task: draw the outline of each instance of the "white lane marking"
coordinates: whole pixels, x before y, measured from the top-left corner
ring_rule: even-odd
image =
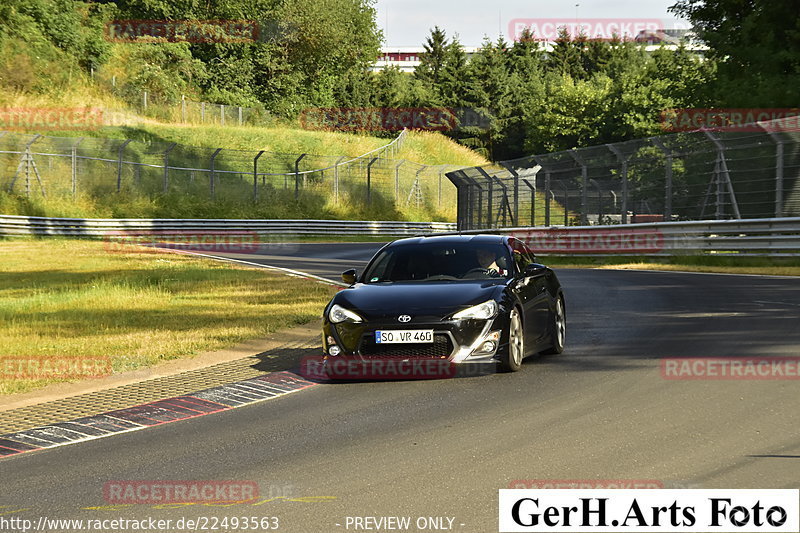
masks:
[[[205,257],[229,262],[233,262],[272,270],[278,271],[290,276],[313,279],[319,282],[338,287],[348,287],[344,283],[296,270],[253,262],[196,252],[180,250],[179,253],[187,254]]]

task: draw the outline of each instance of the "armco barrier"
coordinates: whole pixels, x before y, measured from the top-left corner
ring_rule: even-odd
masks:
[[[0,235],[74,236],[78,237],[107,236],[117,236],[127,232],[157,232],[159,236],[204,232],[247,232],[268,235],[349,235],[404,236],[441,232],[453,232],[456,224],[441,222],[350,221],[336,220],[260,220],[238,219],[87,219],[35,217],[0,215]]]
[[[648,223],[619,225],[518,228],[505,228],[497,230],[474,230],[462,233],[499,233],[513,235],[527,243],[539,255],[601,256],[618,255],[645,256],[710,255],[729,257],[759,256],[800,258],[800,218],[770,218],[766,219],[745,219],[722,221],[699,221]]]
[[[735,257],[752,256],[789,257],[800,258],[800,218],[770,218],[717,221],[691,221],[592,226],[546,227],[521,227],[496,230],[470,230],[463,234],[498,233],[513,235],[528,243],[537,254],[583,256],[631,255],[642,256],[711,255]],[[160,236],[196,234],[200,232],[242,232],[281,236],[300,235],[368,235],[392,237],[434,233],[455,232],[455,224],[442,222],[406,222],[384,221],[211,219],[85,219],[33,217],[0,215],[0,235],[76,236],[80,237],[103,236],[112,237],[132,233],[156,233]]]

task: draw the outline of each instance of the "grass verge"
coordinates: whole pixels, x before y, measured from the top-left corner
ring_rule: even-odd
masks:
[[[82,358],[110,357],[114,373],[136,369],[160,362],[227,347],[247,339],[261,337],[284,327],[306,323],[318,317],[323,306],[336,290],[332,287],[263,270],[242,267],[175,253],[110,253],[102,242],[54,239],[40,240],[14,240],[0,242],[0,360],[23,357]],[[37,379],[9,379],[0,373],[0,395],[30,391],[64,379],[53,377]]]

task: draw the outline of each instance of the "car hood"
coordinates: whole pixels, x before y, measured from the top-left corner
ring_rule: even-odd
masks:
[[[505,280],[483,280],[471,282],[427,282],[411,283],[407,282],[389,283],[357,284],[338,293],[333,302],[358,312],[368,318],[377,318],[401,314],[419,315],[443,317],[464,308],[475,305],[492,298],[505,284]]]

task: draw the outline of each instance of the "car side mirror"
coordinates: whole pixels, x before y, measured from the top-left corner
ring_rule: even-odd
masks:
[[[544,275],[548,269],[546,266],[538,263],[529,263],[523,272],[523,277],[535,277]]]
[[[343,282],[349,285],[352,285],[356,283],[357,273],[356,269],[350,269],[342,272],[341,277]]]

